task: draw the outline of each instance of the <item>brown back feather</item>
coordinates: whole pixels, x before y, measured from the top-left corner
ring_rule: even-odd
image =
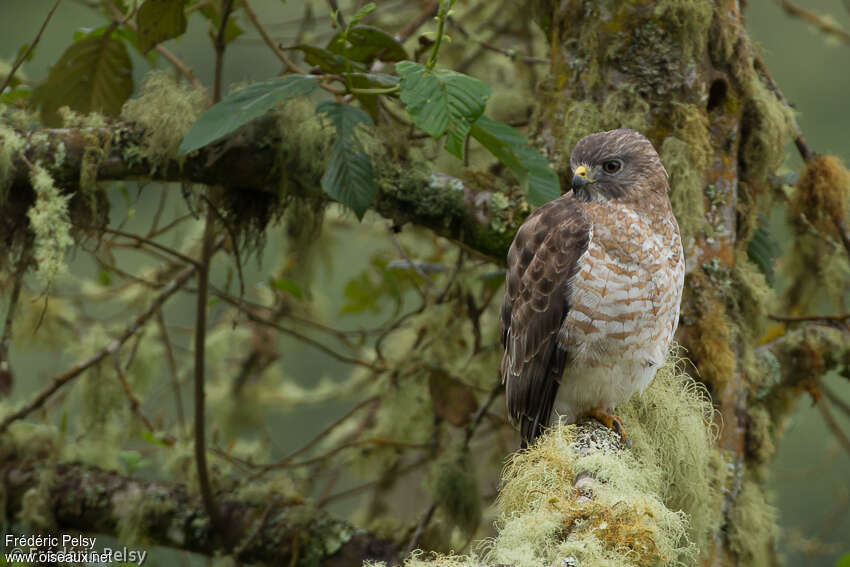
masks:
[[[502,379],[506,386],[507,404],[510,418],[519,424],[524,444],[531,444],[548,424],[561,378],[569,353],[558,346],[557,335],[568,312],[569,281],[577,272],[579,259],[587,249],[592,226],[570,193],[541,207],[520,227],[509,250],[505,297],[501,312],[500,329],[504,352],[501,368]]]

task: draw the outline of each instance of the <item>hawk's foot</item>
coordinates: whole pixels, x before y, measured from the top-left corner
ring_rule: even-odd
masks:
[[[622,419],[618,416],[609,412],[601,407],[596,407],[587,412],[585,416],[594,419],[600,423],[616,432],[620,436],[622,441],[628,449],[631,447],[630,439],[626,433],[623,424]]]

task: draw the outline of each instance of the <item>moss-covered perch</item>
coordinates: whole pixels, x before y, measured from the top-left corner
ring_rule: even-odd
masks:
[[[315,132],[312,138],[304,133],[304,123],[294,124],[295,116],[269,116],[245,129],[236,136],[193,153],[181,161],[169,152],[150,154],[152,141],[145,138],[152,130],[134,122],[120,122],[95,128],[80,127],[29,132],[0,129],[0,154],[5,140],[17,135],[23,142],[23,154],[30,163],[41,163],[64,194],[73,195],[71,222],[76,225],[74,202],[85,201],[86,178],[100,181],[140,179],[225,186],[230,195],[228,208],[245,208],[247,214],[266,218],[275,215],[274,208],[293,198],[307,199],[319,208],[326,200],[319,190],[329,130]],[[430,229],[497,263],[503,264],[511,239],[530,209],[521,198],[492,199],[492,188],[478,189],[461,180],[428,170],[422,163],[387,155],[389,148],[373,142],[370,147],[380,192],[373,208],[376,212],[400,225],[410,222]],[[0,171],[0,182],[6,181],[7,197],[0,202],[0,241],[9,244],[14,236],[26,230],[28,209],[35,199],[29,167],[17,151],[8,157],[7,172]],[[287,111],[308,112],[297,103],[287,107]],[[91,224],[90,215],[83,215],[82,223]],[[259,211],[257,206],[264,206],[271,210]]]
[[[38,533],[73,532],[114,535],[126,543],[165,546],[212,556],[216,554],[231,555],[240,562],[282,565],[349,567],[369,558],[379,560],[392,558],[396,552],[393,543],[372,535],[334,518],[297,498],[271,492],[263,498],[222,498],[219,503],[224,533],[214,534],[199,498],[182,485],[124,476],[87,465],[72,463],[56,463],[55,448],[43,438],[15,444],[12,440],[22,438],[14,430],[3,439],[0,466],[5,517]]]

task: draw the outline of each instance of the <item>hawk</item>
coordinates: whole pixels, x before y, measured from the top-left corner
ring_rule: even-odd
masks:
[[[571,154],[572,190],[536,210],[519,229],[508,252],[505,295],[500,318],[501,341],[504,348],[501,369],[510,417],[520,428],[524,445],[531,444],[543,429],[559,419],[571,424],[588,415],[617,431],[627,443],[620,418],[613,414],[614,407],[646,388],[664,361],[678,323],[685,268],[679,229],[669,201],[667,173],[651,143],[639,133],[628,128],[590,134],[579,141]]]

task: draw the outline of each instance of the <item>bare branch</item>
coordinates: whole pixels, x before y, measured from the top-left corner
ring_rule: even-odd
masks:
[[[0,93],[3,93],[10,84],[13,79],[16,72],[33,51],[38,43],[48,23],[61,2],[61,0],[56,0],[53,6],[48,13],[40,28],[32,42],[28,46],[25,52],[17,60],[9,72],[0,89]]]

